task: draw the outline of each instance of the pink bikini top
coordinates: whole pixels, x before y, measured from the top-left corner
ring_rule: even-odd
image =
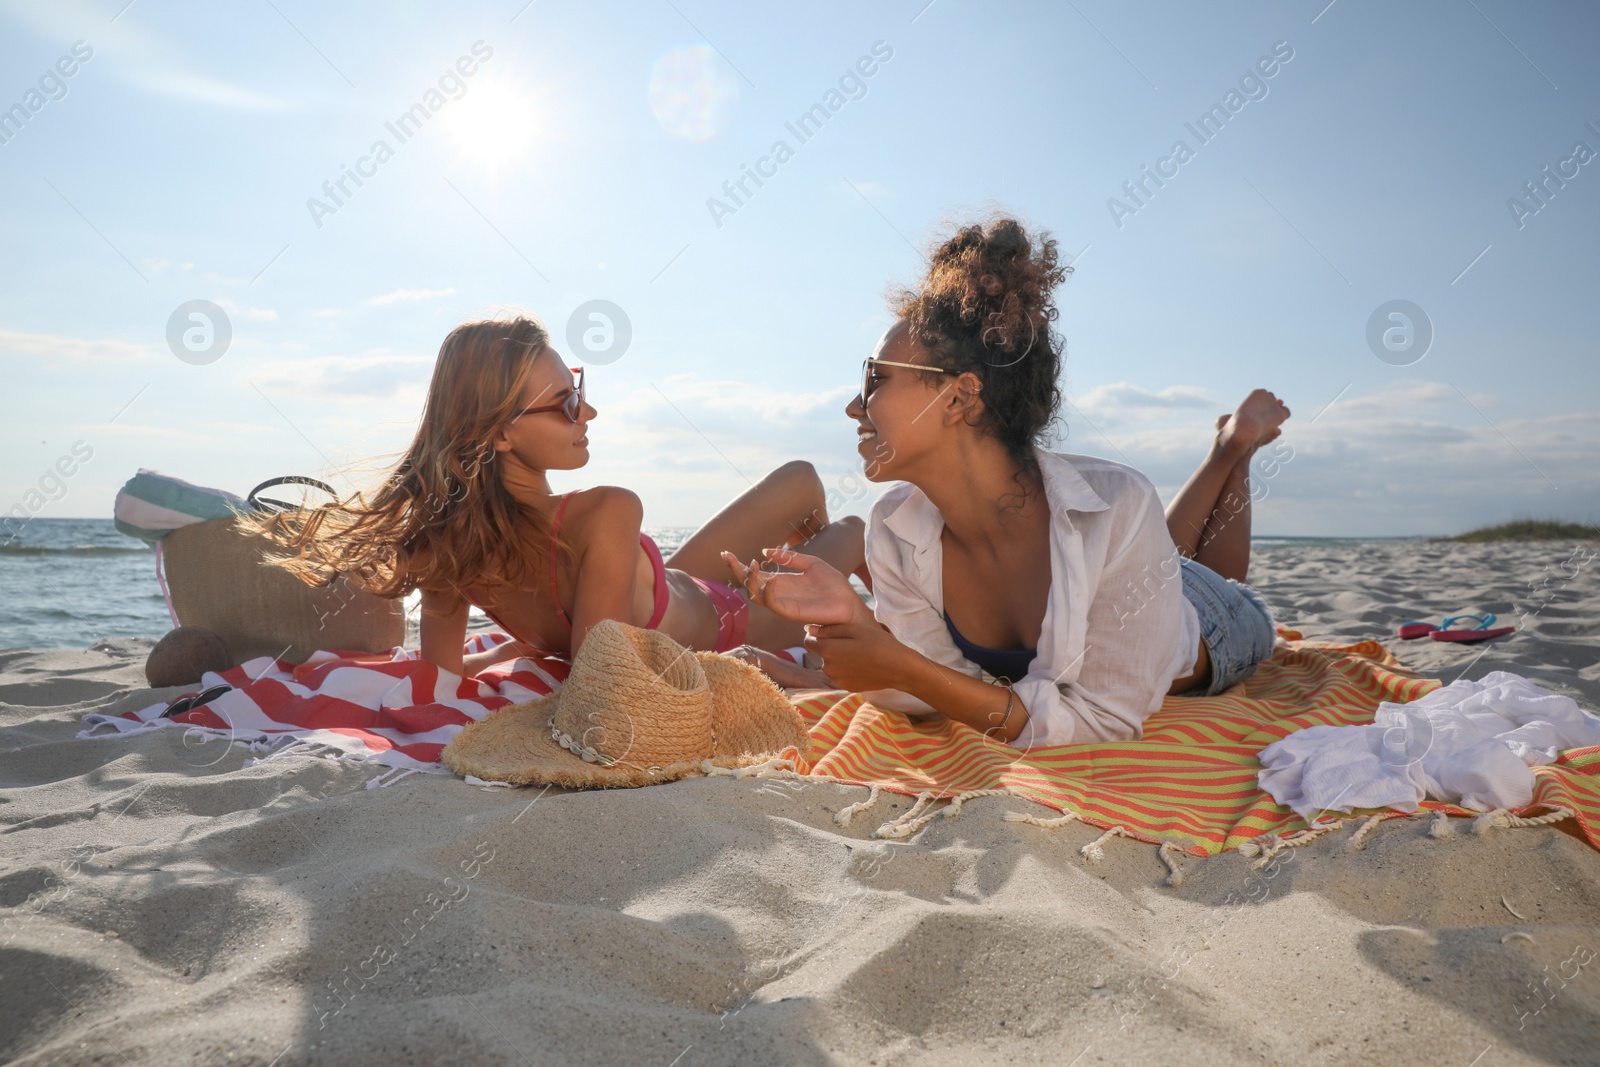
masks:
[[[658,547],[651,537],[641,532],[639,536],[639,543],[651,560],[654,576],[654,607],[652,615],[645,628],[655,630],[665,615],[670,599],[663,559]],[[563,623],[571,630],[571,622],[560,603],[557,591],[556,545],[562,519],[573,491],[563,495],[554,517],[549,555],[550,577],[550,587],[555,608]]]
[[[658,547],[651,537],[641,532],[639,542],[651,560],[654,576],[654,609],[646,628],[656,630],[665,614],[671,598],[666,580],[664,562]],[[554,518],[550,551],[550,585],[554,606],[560,618],[570,631],[572,627],[570,619],[560,603],[557,593],[557,570],[555,560],[555,550],[561,522],[568,502],[573,493],[569,492],[562,497]],[[514,636],[512,630],[491,613],[484,609],[490,619],[509,635]],[[566,653],[552,653],[559,656]]]

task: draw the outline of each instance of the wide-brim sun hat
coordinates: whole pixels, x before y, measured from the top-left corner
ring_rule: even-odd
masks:
[[[454,773],[518,785],[553,785],[577,789],[638,787],[704,773],[708,766],[737,768],[763,762],[792,750],[803,758],[808,747],[803,721],[783,693],[758,668],[726,656],[688,650],[664,634],[606,619],[589,630],[563,687],[550,696],[506,708],[462,730],[443,751],[441,761]]]

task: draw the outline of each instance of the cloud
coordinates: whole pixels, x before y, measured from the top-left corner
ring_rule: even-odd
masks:
[[[609,484],[632,488],[646,498],[646,525],[689,525],[701,523],[772,468],[795,458],[815,462],[834,508],[861,513],[882,489],[861,479],[853,425],[842,412],[852,388],[807,392],[757,388],[744,381],[679,374],[651,381],[596,374],[589,394],[599,413],[589,429],[593,459],[583,470],[552,473],[560,489]],[[405,355],[379,350],[356,355],[299,359],[253,367],[241,386],[258,385],[325,454],[342,466],[343,458],[394,454],[405,448],[415,432],[435,358]]]
[[[1450,383],[1418,380],[1392,383],[1371,392],[1349,392],[1330,405],[1325,398],[1296,408],[1275,455],[1291,457],[1255,492],[1265,495],[1255,507],[1256,532],[1314,536],[1373,536],[1452,533],[1528,515],[1582,520],[1592,513],[1600,496],[1600,479],[1590,459],[1600,448],[1600,416],[1585,412],[1521,418],[1500,416],[1495,395],[1468,392],[1471,404]],[[1214,432],[1210,410],[1151,412],[1116,426],[1095,416],[1093,428],[1067,410],[1068,435],[1059,450],[1095,454],[1132,464],[1152,479],[1164,501],[1170,501],[1204,457]]]
[[[1157,408],[1215,408],[1216,404],[1202,388],[1190,386],[1172,386],[1153,392],[1124,381],[1094,387],[1073,400],[1076,405],[1090,411],[1103,411]]]
[[[1312,422],[1331,395],[1294,398],[1274,477],[1260,478],[1254,524],[1257,534],[1364,536],[1450,533],[1528,515],[1580,520],[1599,518],[1600,478],[1591,461],[1600,448],[1600,414],[1585,412],[1518,417],[1503,413],[1504,399],[1469,391],[1471,405],[1449,383],[1401,380],[1350,390]],[[589,394],[599,413],[589,429],[593,461],[582,470],[551,472],[558,490],[608,484],[629,487],[645,498],[645,525],[699,525],[780,462],[802,458],[817,465],[833,513],[862,513],[885,487],[863,481],[851,422],[842,413],[852,388],[800,391],[686,373],[657,378],[595,373]],[[277,428],[276,434],[217,435],[209,426],[199,431],[211,443],[226,440],[249,456],[303,446],[298,430],[317,443],[304,460],[312,466],[401,450],[416,431],[434,358],[378,349],[351,355],[262,361],[240,379],[242,417]],[[1143,470],[1168,502],[1204,458],[1214,434],[1214,413],[1226,406],[1135,406],[1121,426],[1092,417],[1103,436],[1066,408],[1067,435],[1057,449],[1106,456]],[[28,343],[41,354],[104,343],[47,337]],[[1179,385],[1150,396],[1204,395],[1200,387]],[[292,426],[259,400],[246,382],[261,387]],[[137,405],[117,426],[139,422]],[[121,431],[135,436],[156,432],[142,427]],[[0,334],[0,353],[10,338],[37,336]]]
[[[217,299],[216,303],[232,316],[259,321],[275,321],[278,317],[278,313],[275,309],[261,308],[250,306],[241,306],[226,297]]]
[[[298,109],[292,101],[191,70],[188,58],[175,43],[140,26],[136,17],[109,21],[103,9],[80,0],[54,0],[50,4],[6,3],[5,13],[49,41],[83,39],[95,50],[92,67],[105,66],[109,75],[151,93],[228,109],[262,112],[278,112]]]
[[[642,440],[629,451],[652,464],[670,456],[674,463],[684,457],[708,458],[753,478],[789,459],[806,458],[820,462],[831,457],[833,466],[854,464],[855,428],[842,412],[853,390],[849,386],[818,392],[783,391],[758,387],[744,381],[710,379],[680,373],[637,388],[607,404],[604,391],[592,398],[602,412],[595,431],[602,439],[625,427],[629,435],[649,435],[648,445]]]
[[[386,306],[405,301],[417,301],[451,296],[456,294],[457,290],[451,287],[442,289],[400,289],[368,299],[363,303],[367,306]]]
[[[646,523],[700,524],[766,472],[789,460],[806,459],[816,465],[834,510],[862,512],[884,487],[867,485],[861,477],[853,423],[842,414],[852,387],[804,392],[755,386],[745,381],[704,378],[691,374],[680,374],[632,386],[619,395],[603,384],[591,386],[590,398],[600,412],[589,431],[593,461],[570,485],[617,484],[637,490],[646,502]]]
[[[146,358],[154,354],[148,346],[112,339],[95,339],[28,333],[0,329],[0,355],[18,358],[34,357],[75,362],[129,362]]]
[[[391,397],[407,387],[428,382],[435,360],[433,356],[409,356],[379,350],[362,355],[301,358],[274,363],[264,368],[253,368],[248,375],[248,382],[266,391],[303,397],[312,396],[332,406],[359,400]]]
[[[846,421],[843,408],[858,387],[851,385],[820,391],[774,390],[752,386],[749,382],[735,379],[707,379],[691,374],[669,375],[647,390],[652,394],[695,406],[741,422],[752,419],[762,424],[811,418],[824,412],[842,426]]]

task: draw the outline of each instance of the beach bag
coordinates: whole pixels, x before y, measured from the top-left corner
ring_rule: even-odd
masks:
[[[174,626],[195,626],[211,630],[224,640],[236,664],[264,655],[301,663],[318,649],[379,653],[404,644],[406,628],[403,602],[363,592],[341,577],[328,587],[309,586],[289,572],[266,563],[265,556],[282,551],[267,538],[244,534],[236,524],[240,513],[292,509],[297,506],[258,496],[274,485],[303,484],[337,495],[327,484],[297,475],[271,479],[254,488],[246,498],[142,469],[118,492],[114,520],[119,531],[146,541],[156,549],[158,577]]]

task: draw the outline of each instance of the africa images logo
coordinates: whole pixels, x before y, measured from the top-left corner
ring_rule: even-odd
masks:
[[[64,99],[69,91],[67,80],[73,77],[94,55],[93,48],[80,39],[72,45],[69,54],[63,55],[38,78],[37,88],[29,87],[19,102],[0,112],[0,144],[7,144],[23,131],[24,126],[50,102]]]
[[[894,48],[884,40],[873,43],[870,55],[860,56],[852,67],[846,69],[837,80],[837,88],[829,87],[820,100],[793,120],[784,123],[785,130],[794,137],[797,146],[805,144],[817,135],[832,116],[842,111],[848,102],[865,98],[869,91],[868,81],[894,57]],[[706,205],[712,221],[719,230],[723,226],[725,217],[736,214],[767,181],[778,176],[780,167],[795,157],[796,149],[784,138],[773,141],[767,154],[756,159],[754,166],[742,164],[738,176],[723,183],[721,191],[726,199],[714,196],[707,199]]]
[[[436,86],[427,88],[420,98],[394,120],[385,123],[385,128],[398,145],[403,145],[418,133],[429,119],[444,108],[449,101],[461,99],[468,91],[468,79],[478,72],[480,63],[486,63],[494,54],[491,46],[481,40],[472,44],[469,55],[462,55],[437,80]],[[326,201],[314,196],[307,199],[306,204],[312,221],[319,230],[325,216],[336,214],[354,194],[351,183],[358,189],[378,173],[378,167],[394,157],[396,148],[380,137],[369,148],[368,153],[358,158],[354,165],[341,164],[341,175],[324,182],[322,188]]]
[[[1269,82],[1294,58],[1295,52],[1289,42],[1281,40],[1273,45],[1270,54],[1262,56],[1238,80],[1238,89],[1230,88],[1219,103],[1215,103],[1193,122],[1185,122],[1184,126],[1197,141],[1194,148],[1184,139],[1174,141],[1169,154],[1156,160],[1154,173],[1148,163],[1141,168],[1141,176],[1123,183],[1122,189],[1128,200],[1109,197],[1106,204],[1111,220],[1120,231],[1125,225],[1125,219],[1137,214],[1167,182],[1177,177],[1182,167],[1195,157],[1199,147],[1206,145],[1219,136],[1230,120],[1241,112],[1249,102],[1265,100],[1270,92]]]

